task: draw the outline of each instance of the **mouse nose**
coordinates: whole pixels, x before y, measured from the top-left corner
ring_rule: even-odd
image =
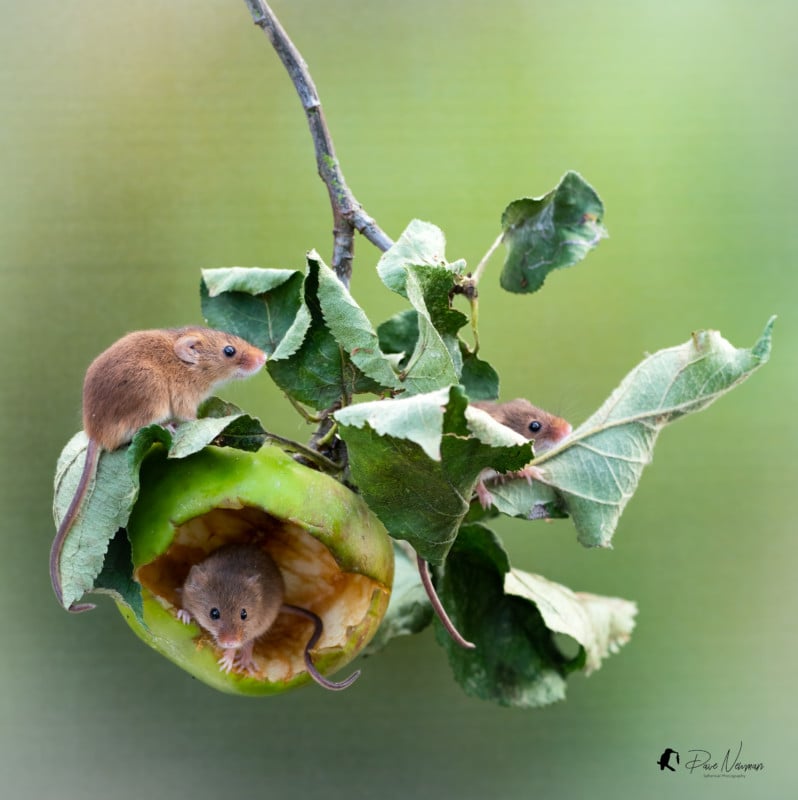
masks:
[[[223,631],[218,634],[216,638],[219,646],[224,649],[235,649],[240,647],[242,643],[241,638],[235,631]]]
[[[243,377],[247,377],[256,373],[263,367],[267,359],[266,352],[252,348],[240,362],[238,369],[239,374]]]

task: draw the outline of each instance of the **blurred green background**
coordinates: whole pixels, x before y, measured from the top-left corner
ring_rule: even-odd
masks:
[[[633,641],[592,676],[571,679],[567,701],[539,711],[505,710],[464,696],[431,632],[398,641],[364,663],[361,682],[343,695],[310,688],[277,698],[249,700],[213,693],[140,644],[107,600],[92,615],[70,616],[56,606],[47,576],[52,475],[59,449],[80,426],[81,377],[90,359],[129,329],[199,322],[199,269],[220,266],[302,267],[304,250],[314,247],[329,259],[331,219],[298,100],[275,55],[241,2],[0,2],[0,213],[2,442],[0,599],[5,631],[0,662],[0,781],[8,798],[262,797],[594,797],[784,797],[797,785],[795,525],[789,504],[794,491],[796,306],[798,104],[795,99],[798,8],[792,0],[632,2],[336,2],[275,0],[275,9],[311,65],[348,182],[367,210],[395,238],[413,216],[437,223],[448,235],[448,256],[476,263],[498,233],[499,214],[510,199],[547,192],[568,168],[580,170],[602,195],[611,236],[580,266],[552,275],[539,295],[515,298],[498,290],[498,256],[480,290],[483,353],[501,369],[505,399],[523,394],[579,423],[645,353],[683,342],[696,327],[716,327],[737,346],[751,346],[772,313],[779,313],[772,363],[715,406],[666,430],[608,552],[579,547],[570,522],[499,525],[515,564],[581,590],[635,599],[641,608]],[[659,772],[655,762],[664,748],[710,750],[718,758],[742,741],[744,760],[765,762],[765,772],[734,780]],[[223,392],[287,436],[306,438],[310,433],[265,375]],[[375,248],[360,239],[352,289],[375,323],[404,306],[377,281]]]

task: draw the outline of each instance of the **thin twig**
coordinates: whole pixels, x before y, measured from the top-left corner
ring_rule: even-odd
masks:
[[[360,206],[346,183],[335,153],[333,144],[316,88],[304,59],[287,34],[267,3],[262,0],[245,0],[255,24],[264,31],[288,72],[303,105],[314,144],[319,175],[328,189],[332,209],[334,242],[332,260],[332,268],[345,286],[349,287],[354,251],[354,230],[358,231],[380,250],[385,251],[393,244],[392,240]]]
[[[285,449],[290,450],[303,456],[318,466],[321,470],[333,474],[339,473],[343,471],[344,465],[336,463],[311,447],[308,447],[290,439],[271,433],[266,432],[265,438],[280,445]]]
[[[477,266],[473,273],[473,281],[477,286],[481,277],[489,260],[501,243],[504,235],[503,231],[497,238],[483,257]]]

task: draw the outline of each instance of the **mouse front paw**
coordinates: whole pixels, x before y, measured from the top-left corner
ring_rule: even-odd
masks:
[[[233,649],[225,649],[221,658],[219,658],[217,663],[220,665],[220,670],[228,674],[236,667],[237,650]]]
[[[475,488],[475,492],[482,508],[486,510],[490,508],[493,502],[493,497],[483,480],[479,480]]]
[[[182,608],[177,611],[177,617],[182,623],[186,624],[190,624],[192,618],[189,612]]]
[[[238,669],[249,674],[254,674],[257,670],[253,655],[254,642],[249,642],[237,650],[235,665],[237,669]]]
[[[528,465],[519,471],[512,474],[514,477],[526,479],[527,483],[531,485],[533,480],[544,481],[544,473],[543,469],[535,466]]]

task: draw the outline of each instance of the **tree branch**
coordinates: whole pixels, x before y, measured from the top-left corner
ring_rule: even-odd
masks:
[[[287,71],[296,89],[305,112],[314,144],[319,175],[327,188],[332,208],[334,242],[333,246],[332,267],[339,279],[347,286],[350,282],[354,249],[354,230],[358,231],[383,252],[394,243],[391,239],[361,207],[348,187],[335,154],[334,147],[317,91],[305,61],[266,2],[262,0],[245,0],[255,24],[264,31]]]

